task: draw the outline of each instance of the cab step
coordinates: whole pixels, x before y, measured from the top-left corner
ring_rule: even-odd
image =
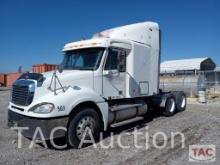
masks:
[[[116,123],[111,124],[110,126],[113,128],[121,126],[132,123],[138,121],[142,120],[145,118],[143,117],[140,116],[126,120]]]

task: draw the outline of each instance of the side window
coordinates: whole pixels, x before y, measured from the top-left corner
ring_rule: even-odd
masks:
[[[105,70],[116,70],[117,69],[118,61],[118,50],[110,48],[109,51],[106,62],[105,66]]]
[[[119,70],[119,72],[125,72],[126,70],[126,54],[127,56],[126,50],[113,48],[110,48],[109,51],[106,62],[104,70]]]

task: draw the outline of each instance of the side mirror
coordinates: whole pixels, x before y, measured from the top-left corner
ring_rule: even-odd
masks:
[[[121,73],[117,70],[105,70],[104,72],[103,70],[103,75],[107,77],[110,77],[117,76]]]
[[[62,65],[58,65],[57,68],[59,73],[62,73],[63,71],[63,66]]]

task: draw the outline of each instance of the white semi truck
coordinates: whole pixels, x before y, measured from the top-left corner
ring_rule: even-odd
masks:
[[[104,131],[111,127],[116,127],[124,125],[144,119],[147,115],[149,107],[157,107],[163,110],[164,115],[169,116],[186,109],[186,97],[184,93],[180,91],[163,93],[159,88],[160,58],[160,33],[159,24],[152,22],[143,22],[119,27],[107,30],[96,34],[89,40],[83,40],[66,44],[63,49],[63,61],[56,72],[47,72],[42,74],[36,73],[25,73],[14,83],[11,94],[11,100],[8,107],[8,123],[9,127],[17,126],[30,128],[22,132],[25,137],[32,138],[35,128],[40,127],[46,140],[50,138],[51,132],[54,128],[61,127],[67,128],[53,132],[53,138],[66,137],[68,145],[77,148],[87,127],[96,139],[100,131]]]

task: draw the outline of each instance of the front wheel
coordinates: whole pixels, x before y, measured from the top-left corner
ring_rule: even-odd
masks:
[[[88,141],[93,142],[99,137],[99,133],[101,128],[100,125],[100,119],[98,114],[94,109],[90,108],[81,108],[79,112],[74,115],[71,120],[68,126],[67,137],[67,141],[70,146],[74,148],[80,148],[89,143],[88,142]]]

